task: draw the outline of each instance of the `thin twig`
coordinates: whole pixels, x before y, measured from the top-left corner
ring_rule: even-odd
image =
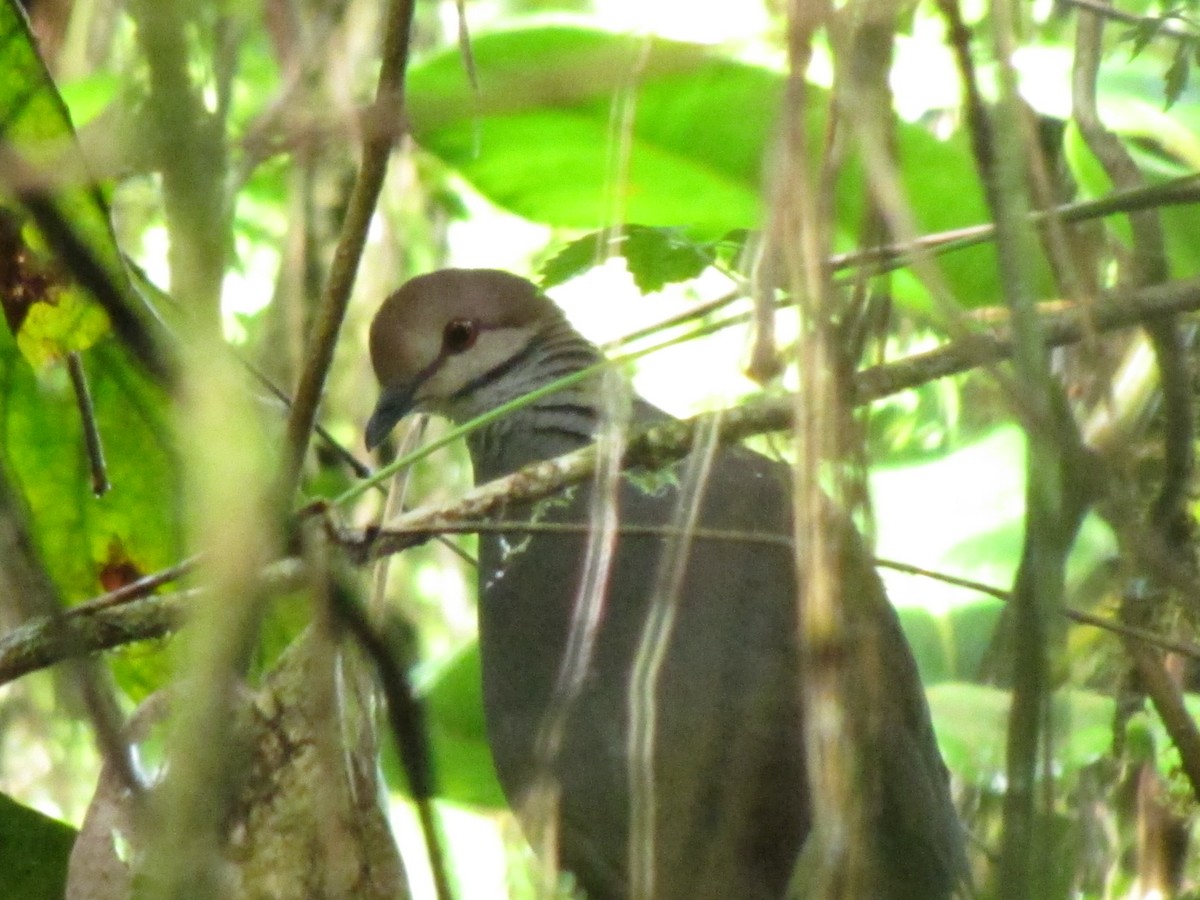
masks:
[[[1067,607],[1060,611],[1064,617],[1079,624],[1089,625],[1121,637],[1141,642],[1200,661],[1200,646],[1156,633],[1147,629],[1134,627],[1081,610]],[[1011,599],[1011,591],[971,579],[964,578],[898,561],[875,557],[875,564],[880,567],[933,580],[979,592],[1005,602]]]
[[[1066,203],[1047,210],[1034,210],[1029,213],[1030,222],[1040,225],[1053,216],[1065,223],[1083,222],[1112,215],[1168,206],[1200,204],[1200,172],[1128,191],[1117,191],[1098,199]],[[908,265],[914,253],[920,252],[938,256],[994,241],[995,227],[991,222],[924,235],[913,240],[836,254],[828,262],[830,269],[837,272],[869,265],[878,273],[893,271]],[[601,346],[607,354],[667,329],[686,324],[720,311],[745,296],[745,290],[740,287],[716,298],[624,335]],[[1007,319],[1008,313],[1003,307],[987,307],[967,313],[966,320],[986,320]],[[748,322],[752,314],[746,313],[730,316],[713,325],[714,330]],[[779,306],[792,304],[791,297],[776,301]]]
[[[0,556],[4,561],[4,583],[14,596],[5,598],[10,606],[28,616],[36,616],[41,624],[45,641],[57,645],[56,661],[65,660],[65,682],[76,690],[91,721],[94,735],[102,756],[122,785],[134,798],[140,798],[143,785],[124,735],[124,716],[117,701],[109,670],[90,657],[66,617],[61,599],[37,553],[26,523],[19,494],[0,472]],[[45,664],[40,658],[26,662],[25,672]],[[26,643],[22,645],[27,651],[37,646]]]
[[[316,316],[288,425],[280,496],[286,504],[295,492],[326,378],[358,268],[368,229],[386,173],[388,160],[403,121],[403,97],[415,0],[390,0],[385,15],[385,31],[380,70],[374,103],[364,130],[361,166],[348,202],[342,229]]]
[[[65,613],[69,616],[78,616],[91,614],[101,610],[122,605],[154,593],[159,587],[182,578],[193,571],[200,560],[200,556],[193,556],[176,564],[141,578],[73,607]]]
[[[356,478],[369,478],[372,474],[372,469],[360,460],[345,446],[340,442],[319,422],[314,421],[313,431],[331,452],[348,467]],[[291,397],[267,375],[247,360],[241,360],[249,373],[270,393],[281,402],[285,410],[290,411],[294,405]]]
[[[1166,316],[1145,323],[1154,352],[1162,400],[1163,444],[1162,483],[1148,515],[1149,530],[1159,549],[1174,565],[1195,571],[1190,506],[1195,431],[1192,363],[1186,351],[1178,316]],[[1083,140],[1115,187],[1126,190],[1144,186],[1145,179],[1120,137],[1107,128],[1099,115],[1096,84],[1099,70],[1105,14],[1113,8],[1111,2],[1091,3],[1078,16],[1072,86],[1074,113]],[[1185,709],[1179,686],[1171,677],[1158,654],[1141,644],[1126,640],[1126,647],[1143,688],[1160,716],[1177,751],[1195,797],[1200,797],[1200,732]],[[1140,286],[1165,282],[1171,275],[1161,218],[1156,208],[1128,214],[1133,251],[1131,262],[1122,273],[1124,281]],[[1155,608],[1143,602],[1132,602],[1133,592],[1124,593],[1120,614],[1122,621],[1139,625],[1154,615]],[[1141,570],[1153,585],[1164,585],[1167,567],[1145,566],[1144,561]],[[1152,595],[1166,597],[1168,592],[1153,590]]]
[[[456,502],[440,507],[423,507],[397,519],[369,543],[371,556],[396,552],[427,539],[432,533],[479,530],[478,522],[507,503],[541,498],[590,475],[586,449],[574,464],[569,458],[541,463],[494,483],[477,488]],[[1091,327],[1101,331],[1133,325],[1144,318],[1170,312],[1200,309],[1200,277],[1133,291],[1114,292],[1098,300],[1089,311],[1056,303],[1044,316],[1048,341],[1058,345],[1080,340],[1085,332],[1084,317],[1090,313],[1094,318]],[[858,373],[856,402],[862,404],[941,377],[971,369],[982,359],[1002,359],[1009,351],[1009,339],[1001,327],[971,339]],[[148,607],[175,602],[180,595],[142,597],[148,591],[185,575],[198,560],[192,558],[66,611],[66,619],[82,619],[112,611],[112,618],[98,618],[93,637],[80,636],[78,646],[90,652],[164,634],[155,618],[139,625],[139,618],[151,615],[141,607],[126,615],[118,610],[144,599]],[[787,395],[754,400],[721,414],[724,440],[787,429],[795,402]],[[45,633],[35,625],[0,638],[0,683],[59,661],[63,656],[42,647]],[[658,433],[633,441],[647,453],[648,466],[682,456],[692,444],[692,422],[674,422],[660,427]],[[366,547],[362,538],[338,534],[343,544]],[[295,560],[275,564],[285,573]],[[26,657],[35,661],[28,663],[5,662]]]
[[[1163,316],[1145,324],[1154,349],[1164,407],[1164,455],[1162,484],[1150,516],[1150,525],[1170,548],[1182,555],[1189,552],[1188,519],[1187,509],[1192,467],[1194,425],[1191,365],[1185,354],[1176,317]],[[1091,7],[1079,14],[1072,80],[1073,114],[1086,145],[1100,163],[1106,175],[1119,190],[1131,190],[1145,187],[1145,180],[1120,138],[1105,126],[1098,112],[1096,83],[1098,78],[1104,19]],[[1125,282],[1140,287],[1166,282],[1170,272],[1161,219],[1156,208],[1128,213],[1133,249],[1132,263],[1123,274]]]
[[[91,478],[93,495],[100,496],[104,495],[110,488],[99,429],[97,424],[95,412],[81,357],[78,351],[71,351],[67,357],[67,363],[79,413]]]
[[[29,673],[53,666],[76,654],[90,654],[138,642],[166,637],[185,623],[187,606],[196,595],[195,588],[158,596],[147,593],[151,586],[177,580],[194,560],[190,560],[65,611],[58,622],[40,616],[0,637],[0,686]],[[1200,646],[1069,607],[1062,612],[1069,620],[1200,661]],[[585,524],[478,520],[444,525],[441,533],[581,533],[589,527]],[[875,557],[875,565],[972,590],[1007,602],[1011,592],[989,584],[885,558]],[[718,529],[695,529],[689,536],[698,541],[742,541],[770,546],[791,545],[789,537]],[[295,558],[277,566],[277,590],[300,583],[300,561]],[[665,526],[619,526],[620,535],[666,537],[678,530]],[[384,534],[418,543],[428,538],[428,532],[382,530]],[[336,539],[344,545],[364,545],[363,536],[341,532]],[[63,623],[70,631],[69,638],[63,639]]]
[[[124,646],[131,643],[164,637],[178,628],[183,621],[182,610],[193,592],[182,592],[175,594],[149,596],[134,599],[120,606],[99,610],[90,615],[61,615],[58,620],[37,617],[0,637],[0,686],[31,672],[46,668],[75,657]]]
[[[1155,19],[1120,10],[1099,0],[1061,0],[1080,10],[1090,12],[1107,19],[1133,25],[1139,25]],[[1176,39],[1186,39],[1193,36],[1172,26],[1169,20],[1165,18],[1157,20],[1162,23],[1158,33]]]
[[[176,580],[195,562],[194,558],[162,572],[67,610],[34,618],[0,637],[0,685],[33,671],[70,659],[144,640],[156,639],[172,633],[184,623],[188,607],[199,594],[196,588],[166,594],[148,594],[151,585]],[[298,558],[285,558],[274,563],[261,573],[262,590],[273,595],[289,595],[306,583],[305,566]]]
[[[1125,327],[1164,313],[1200,309],[1200,277],[1139,290],[1106,293],[1085,310],[1077,306],[1056,304],[1044,317],[1043,327],[1048,345],[1061,345],[1078,341],[1087,333]],[[862,405],[945,376],[965,372],[984,363],[1004,359],[1012,352],[1011,332],[1006,326],[981,332],[971,338],[859,372],[854,381],[854,404]],[[483,517],[509,500],[537,499],[588,476],[592,470],[573,461],[574,453],[555,461],[556,466],[543,462],[480,488],[466,496],[479,499],[464,507],[461,515]],[[795,403],[791,395],[753,398],[720,413],[722,440],[731,441],[762,433],[785,430],[791,426]],[[702,416],[657,425],[631,444],[627,464],[635,462],[653,469],[657,463],[681,457],[691,445],[692,431]],[[338,500],[351,500],[367,488],[361,484]],[[413,516],[437,515],[424,508],[414,511]],[[483,496],[494,497],[483,503]]]

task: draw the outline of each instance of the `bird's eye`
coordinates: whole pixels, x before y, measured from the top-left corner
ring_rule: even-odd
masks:
[[[443,334],[443,346],[446,352],[456,354],[464,352],[474,345],[478,336],[478,324],[472,320],[456,319],[446,323]]]

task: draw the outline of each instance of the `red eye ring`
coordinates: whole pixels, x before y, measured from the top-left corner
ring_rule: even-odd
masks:
[[[446,324],[443,331],[443,347],[446,352],[452,354],[459,354],[473,347],[478,337],[478,326],[475,321],[464,319],[453,319]]]

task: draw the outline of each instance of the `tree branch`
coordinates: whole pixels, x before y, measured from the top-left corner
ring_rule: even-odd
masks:
[[[328,278],[313,325],[312,333],[288,423],[280,496],[286,504],[295,490],[316,417],[317,409],[358,268],[368,229],[382,186],[391,150],[401,129],[406,71],[415,0],[391,0],[385,14],[386,31],[374,106],[366,118],[361,165],[351,194]]]
[[[45,618],[34,619],[0,637],[0,686],[31,672],[51,666],[75,656],[116,648],[134,642],[162,638],[182,625],[184,604],[193,592],[180,593],[142,597],[120,606],[106,608],[87,615],[72,615],[69,610],[57,623]]]
[[[1141,683],[1164,724],[1172,742],[1179,752],[1182,767],[1191,787],[1194,796],[1200,796],[1200,731],[1184,703],[1182,693],[1167,671],[1161,658],[1152,649],[1134,640],[1125,640],[1126,649],[1133,661],[1140,677]]]
[[[475,488],[458,500],[435,507],[423,507],[400,516],[358,550],[364,557],[375,558],[403,550],[452,525],[493,515],[509,503],[544,498],[562,488],[582,481],[591,476],[595,462],[594,448],[584,448],[576,452],[528,466],[516,473]],[[1042,315],[1042,327],[1048,344],[1056,346],[1080,341],[1086,334],[1134,325],[1145,319],[1180,311],[1200,309],[1200,277],[1133,291],[1107,293],[1086,308],[1073,304],[1052,304],[1052,311]],[[753,435],[789,429],[795,409],[793,396],[786,395],[752,399],[734,408],[657,425],[632,436],[626,449],[625,465],[655,469],[687,454],[694,432],[705,420],[719,416],[718,440],[727,444]],[[1012,349],[1011,329],[1004,325],[894,363],[869,368],[858,373],[854,383],[856,405],[864,405],[877,399],[1008,357]]]
[[[144,592],[181,576],[196,561],[191,560],[67,611],[63,617],[73,635],[67,643],[53,638],[45,621],[32,621],[0,638],[0,684],[70,657],[69,647],[85,654],[163,636],[178,627],[189,592],[146,597]],[[481,521],[511,502],[541,498],[591,475],[595,452],[587,448],[561,458],[542,462],[471,491],[454,503],[416,509],[369,533],[340,531],[334,537],[359,560],[397,553],[443,532],[481,530]],[[1080,341],[1085,334],[1133,326],[1148,317],[1200,309],[1200,277],[1139,290],[1108,293],[1085,310],[1073,304],[1043,304],[1043,325],[1049,344],[1062,345]],[[1006,325],[997,326],[972,338],[857,373],[855,402],[859,405],[1008,356],[1012,339]],[[755,400],[722,413],[718,439],[726,442],[788,428],[794,408],[794,399],[786,395]],[[626,464],[658,467],[686,454],[699,418],[663,424],[631,438]],[[275,564],[267,575],[273,591],[300,583],[300,561],[287,558]],[[324,504],[309,509],[310,514],[328,507]]]
[[[33,618],[0,637],[0,686],[31,672],[51,666],[68,659],[77,658],[136,642],[161,638],[177,630],[185,622],[189,604],[198,592],[193,589],[158,595],[146,595],[156,584],[177,579],[182,567],[192,565],[189,561],[60,613]],[[298,558],[287,558],[274,563],[261,574],[264,591],[280,594],[295,590],[306,583],[305,567]]]

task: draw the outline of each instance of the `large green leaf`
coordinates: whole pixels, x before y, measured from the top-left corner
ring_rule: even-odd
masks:
[[[0,55],[5,63],[0,69],[0,136],[9,151],[15,153],[29,170],[20,176],[43,180],[57,210],[113,285],[126,286],[122,264],[105,203],[91,181],[77,145],[69,114],[36,48],[22,10],[14,0],[0,1]],[[37,231],[31,225],[9,217],[0,256],[5,289],[0,297],[10,326],[17,335],[22,352],[37,366],[61,357],[64,353],[88,347],[108,331],[108,318],[99,305],[52,262]],[[5,185],[0,184],[0,208],[15,208],[15,198],[4,196]],[[14,290],[14,281],[19,282],[22,290]]]
[[[182,554],[183,539],[179,511],[178,465],[169,428],[167,395],[130,358],[122,346],[109,337],[82,354],[105,454],[111,489],[101,497],[94,496],[84,450],[82,427],[73,391],[63,366],[36,372],[18,350],[10,334],[0,328],[0,462],[24,498],[36,547],[63,599],[72,604],[119,584],[177,562]],[[158,662],[148,668],[136,664],[122,667],[121,680],[138,695],[155,684]]]
[[[1123,47],[1103,63],[1098,78],[1098,108],[1105,126],[1123,137],[1149,185],[1200,170],[1200,89],[1189,87],[1168,110],[1163,103],[1163,74],[1160,62],[1143,53],[1131,61]],[[1068,47],[1044,47],[1021,55],[1022,92],[1037,111],[1045,115],[1067,118],[1072,114],[1069,92],[1072,54]],[[1194,237],[1200,229],[1200,204],[1166,206],[1160,212],[1173,277],[1188,277],[1200,272],[1200,250]],[[1063,153],[1084,199],[1094,199],[1112,192],[1111,181],[1084,142],[1073,121],[1064,132]],[[1131,242],[1128,224],[1125,216],[1111,216],[1105,222],[1126,246]],[[1139,144],[1150,144],[1152,151]]]
[[[31,220],[22,220],[16,200],[0,195],[0,272],[6,281],[3,299],[10,329],[0,329],[0,463],[23,497],[35,546],[63,600],[71,604],[178,561],[183,550],[179,508],[179,470],[170,429],[167,394],[118,343],[104,337],[109,331],[108,316],[52,259]],[[55,176],[44,184],[61,216],[113,284],[123,290],[129,287],[104,201],[87,176],[66,108],[37,52],[21,9],[11,0],[0,0],[0,41],[5,65],[0,68],[0,136],[41,177]],[[61,358],[69,351],[80,351],[111,487],[102,497],[93,494],[77,397]],[[132,650],[117,671],[126,687],[139,694],[156,685],[159,661],[142,664]]]
[[[781,73],[724,58],[702,46],[616,34],[575,26],[542,26],[478,36],[472,46],[480,93],[474,94],[457,51],[441,53],[413,67],[409,76],[408,110],[414,136],[423,147],[443,159],[494,202],[531,220],[568,228],[597,229],[619,222],[686,228],[696,239],[711,240],[729,232],[762,225],[763,162],[774,135],[785,84]],[[929,232],[979,223],[988,216],[964,140],[940,141],[918,126],[897,122],[898,152],[905,187],[919,227]],[[954,254],[945,261],[944,274],[957,299],[970,305],[995,303],[999,294],[991,247],[980,247]],[[860,226],[865,188],[861,170],[850,164],[839,183],[837,218],[840,246],[848,249]],[[925,305],[926,296],[913,278],[899,278],[894,288],[900,301]],[[808,126],[813,147],[822,146],[821,91],[813,87],[813,113]]]
[[[781,97],[782,79],[769,71],[716,58],[700,47],[659,40],[648,41],[584,28],[558,26],[509,31],[476,38],[472,46],[481,93],[475,98],[457,52],[443,53],[413,68],[410,74],[408,108],[415,136],[424,147],[443,157],[493,200],[528,218],[567,227],[594,228],[604,225],[619,208],[627,221],[650,225],[688,225],[709,238],[758,220],[760,156]],[[632,115],[628,172],[619,177],[613,113],[615,96],[627,98]]]
[[[1200,249],[1194,237],[1200,229],[1200,204],[1166,206],[1158,211],[1173,278],[1191,277],[1200,272]],[[1111,192],[1112,184],[1099,162],[1087,147],[1073,122],[1064,133],[1064,155],[1080,188],[1081,195],[1085,200],[1101,197]],[[1147,184],[1158,184],[1168,180],[1193,173],[1195,163],[1183,163],[1131,146],[1132,154],[1141,169]],[[1113,215],[1105,221],[1115,236],[1128,248],[1133,243],[1127,217]],[[1148,134],[1131,134],[1135,137],[1154,137]]]
[[[68,601],[78,601],[103,591],[102,572],[106,566],[128,563],[144,574],[178,561],[181,541],[178,508],[177,463],[171,444],[166,394],[131,362],[121,345],[110,339],[97,344],[83,356],[112,488],[100,498],[92,493],[75,397],[65,371],[55,368],[39,376],[19,354],[9,334],[0,332],[0,452],[9,473],[25,497],[39,550],[56,584]]]
[[[497,780],[487,739],[482,703],[482,672],[478,645],[474,644],[462,651],[452,663],[441,672],[427,696],[432,729],[433,744],[437,755],[443,796],[456,802],[483,806],[504,807],[505,801]]]
[[[64,894],[69,858],[76,835],[75,830],[63,823],[20,804],[5,794],[0,794],[0,893],[12,900],[61,900]]]

